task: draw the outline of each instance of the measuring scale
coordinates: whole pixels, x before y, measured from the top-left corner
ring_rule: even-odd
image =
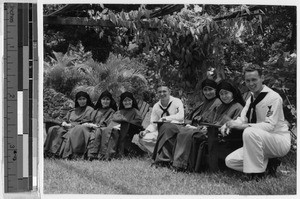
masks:
[[[37,116],[38,111],[37,102],[38,94],[37,90],[38,86],[38,61],[37,38],[37,5],[28,3],[4,3],[4,96],[4,172],[4,189],[5,193],[23,192],[34,190],[37,188],[37,129],[38,131]]]

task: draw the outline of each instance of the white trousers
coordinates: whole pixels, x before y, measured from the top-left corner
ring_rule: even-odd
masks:
[[[246,173],[261,173],[265,171],[267,166],[268,160],[270,158],[281,157],[285,155],[289,152],[291,143],[291,137],[289,132],[274,132],[270,133],[266,131],[252,127],[249,127],[244,130],[243,135],[243,147],[236,150],[227,156],[225,160],[226,166],[232,169]]]

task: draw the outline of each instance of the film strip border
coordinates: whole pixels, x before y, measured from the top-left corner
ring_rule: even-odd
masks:
[[[4,138],[4,150],[5,154],[4,159],[5,173],[5,192],[20,192],[34,190],[37,188],[37,166],[38,162],[37,137],[38,127],[37,120],[38,106],[37,108],[38,66],[37,31],[37,4],[23,3],[4,3],[4,129],[5,133]]]

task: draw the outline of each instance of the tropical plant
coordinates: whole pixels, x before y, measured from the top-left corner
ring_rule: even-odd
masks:
[[[148,83],[145,72],[146,65],[140,62],[136,59],[132,59],[117,55],[111,54],[105,63],[100,63],[93,60],[91,52],[85,52],[85,49],[80,42],[75,46],[70,45],[68,52],[64,54],[55,52],[53,52],[55,59],[51,58],[49,62],[45,62],[44,83],[45,87],[49,87],[54,89],[58,92],[64,93],[64,94],[73,99],[76,92],[83,90],[87,91],[90,95],[93,101],[96,101],[102,91],[107,90],[111,91],[116,99],[122,92],[127,91],[133,92],[137,99],[146,100],[151,103],[151,92],[148,91]]]
[[[94,101],[99,97],[101,92],[105,90],[109,90],[117,100],[122,92],[127,91],[131,91],[135,95],[137,99],[144,99],[144,95],[147,95],[148,91],[148,82],[145,76],[144,70],[146,66],[134,59],[126,58],[119,55],[110,54],[108,60],[104,63],[99,63],[95,62],[94,64],[86,65],[84,69],[86,70],[85,76],[88,77],[88,84],[80,85],[73,90],[73,94],[80,90],[86,90],[91,96]]]
[[[84,52],[83,46],[80,43],[76,46],[69,45],[69,49],[67,53],[64,54],[60,52],[52,52],[55,56],[55,58],[49,57],[48,62],[46,60],[44,63],[44,86],[47,87],[52,88],[58,92],[63,93],[68,96],[69,96],[77,84],[84,84],[88,82],[87,77],[83,75],[84,65],[86,65],[82,63],[89,63],[93,62],[91,58],[91,52]]]
[[[108,42],[110,50],[127,57],[140,59],[147,66],[144,71],[149,83],[149,90],[154,89],[157,82],[162,80],[168,83],[176,93],[176,95],[194,104],[199,95],[197,91],[202,80],[206,77],[208,68],[215,68],[218,77],[231,79],[240,84],[239,86],[245,91],[242,74],[243,66],[248,63],[256,63],[262,66],[266,74],[266,83],[273,88],[278,87],[288,97],[290,102],[289,106],[291,111],[295,113],[296,107],[295,77],[296,65],[296,6],[234,5],[181,5],[178,11],[165,13],[163,9],[157,11],[148,9],[146,4],[130,10],[126,9],[113,10],[97,4],[89,7],[84,4],[84,13],[86,18],[98,21],[108,21],[116,27],[73,27],[69,32],[76,30],[76,36],[71,40],[72,34],[67,34],[69,41],[78,41],[78,38],[84,38],[84,44],[94,41],[94,36],[97,35],[99,40]],[[93,31],[90,38],[82,36]],[[164,8],[176,7],[173,5],[168,5]],[[81,5],[73,6],[82,8]],[[47,44],[51,44],[51,38]],[[290,123],[295,123],[290,119]],[[124,5],[116,5],[121,7]]]

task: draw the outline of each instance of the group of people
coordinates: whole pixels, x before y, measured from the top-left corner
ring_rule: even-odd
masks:
[[[66,115],[63,122],[59,125],[52,126],[48,130],[44,145],[44,153],[45,157],[67,158],[68,159],[83,158],[91,160],[98,159],[106,159],[108,160],[115,157],[121,157],[128,154],[134,154],[138,155],[143,154],[143,151],[133,143],[129,142],[132,138],[134,134],[139,132],[142,128],[142,120],[136,100],[131,92],[125,92],[120,95],[120,103],[118,107],[110,92],[106,90],[100,96],[95,105],[91,102],[90,96],[86,92],[82,91],[78,92],[75,97],[75,108],[71,109]]]
[[[140,155],[146,152],[151,155],[154,166],[167,166],[180,171],[190,171],[199,172],[207,170],[215,171],[221,169],[229,168],[246,173],[247,179],[259,179],[265,174],[266,170],[275,172],[278,165],[278,158],[287,154],[290,148],[291,139],[287,123],[284,118],[282,103],[282,99],[279,94],[263,84],[263,76],[259,65],[249,65],[244,72],[245,83],[252,95],[245,102],[238,88],[231,81],[223,80],[217,83],[213,80],[207,78],[202,82],[201,87],[204,101],[186,117],[184,113],[184,106],[181,100],[170,95],[170,89],[165,85],[158,85],[157,90],[159,101],[153,106],[149,125],[144,131],[141,125],[142,121],[136,101],[132,94],[128,92],[121,94],[118,112],[115,101],[108,91],[103,92],[94,107],[87,93],[83,92],[76,93],[75,108],[66,115],[65,120],[60,126],[54,126],[49,129],[44,147],[46,156],[55,156],[65,158],[84,156],[90,159],[109,159],[116,156],[122,156],[128,154]]]

